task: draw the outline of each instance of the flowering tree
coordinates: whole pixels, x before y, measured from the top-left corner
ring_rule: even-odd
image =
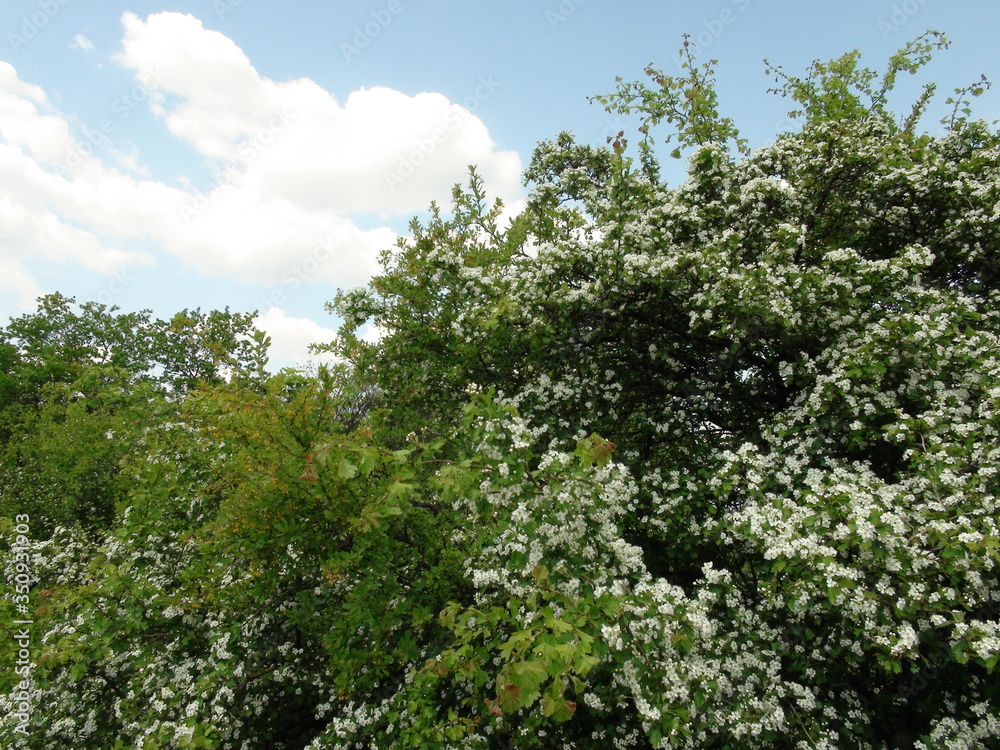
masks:
[[[685,47],[685,78],[648,69],[649,82],[625,83],[601,101],[614,112],[640,115],[638,154],[631,159],[624,132],[605,150],[578,144],[567,134],[539,146],[526,176],[533,188],[527,211],[502,232],[474,177],[469,193],[457,193],[455,217],[419,227],[368,288],[340,296],[346,352],[385,393],[398,424],[439,423],[454,414],[467,386],[493,388],[502,410],[496,435],[480,445],[498,464],[483,483],[474,525],[491,529],[466,565],[477,590],[475,607],[448,613],[458,644],[427,667],[431,684],[452,680],[466,690],[465,713],[452,708],[472,737],[508,736],[515,747],[626,742],[698,747],[934,746],[997,736],[998,616],[996,494],[997,428],[998,136],[983,123],[969,120],[967,103],[986,83],[957,91],[940,135],[920,131],[933,86],[900,118],[886,106],[899,75],[918,71],[944,39],[928,33],[892,58],[884,75],[859,66],[857,53],[811,68],[803,79],[773,69],[803,126],[750,155],[731,120],[719,116],[710,65],[698,67]],[[690,163],[687,181],[673,189],[661,181],[653,133],[665,122]],[[378,345],[363,345],[351,332],[363,320],[386,331]]]
[[[351,362],[345,371],[209,385],[186,394],[181,416],[151,433],[126,466],[130,504],[101,539],[68,529],[34,548],[41,650],[36,678],[49,723],[27,739],[14,733],[8,698],[0,732],[25,747],[524,748],[806,748],[985,747],[1000,741],[997,487],[1000,464],[1000,321],[998,291],[1000,135],[964,111],[985,82],[958,92],[939,132],[921,130],[933,86],[900,118],[886,104],[900,73],[917,73],[943,39],[928,33],[893,57],[883,75],[860,66],[856,53],[812,68],[801,79],[773,69],[803,126],[752,153],[717,107],[711,64],[699,66],[685,47],[682,78],[655,71],[599,100],[614,112],[639,115],[636,143],[621,133],[606,149],[580,145],[568,133],[538,147],[526,176],[532,191],[525,212],[505,226],[474,173],[448,217],[438,211],[384,260],[384,273],[334,302],[346,323],[334,348]],[[689,166],[687,181],[673,188],[661,178],[654,133],[664,123]],[[376,344],[358,335],[365,323],[384,331]]]
[[[260,380],[266,342],[263,334],[252,329],[252,315],[218,312],[183,311],[167,321],[153,319],[148,311],[125,313],[98,303],[84,303],[77,308],[73,299],[55,293],[39,298],[38,311],[15,318],[0,333],[0,516],[32,515],[35,536],[48,534],[54,526],[78,524],[89,529],[105,528],[128,495],[128,486],[119,471],[121,460],[141,447],[144,433],[159,421],[170,421],[184,393],[200,385],[223,382],[227,378],[243,381]]]

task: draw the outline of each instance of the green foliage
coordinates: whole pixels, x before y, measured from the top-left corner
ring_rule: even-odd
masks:
[[[532,189],[525,212],[505,224],[474,171],[448,218],[438,208],[383,260],[383,270],[368,286],[339,294],[333,305],[346,322],[332,350],[350,363],[315,374],[260,372],[266,341],[239,316],[183,312],[167,323],[131,317],[153,348],[145,351],[113,312],[49,297],[38,314],[13,322],[0,343],[5,487],[29,498],[24,473],[58,488],[29,508],[59,527],[30,544],[36,688],[47,719],[28,739],[17,736],[8,698],[0,732],[13,747],[534,748],[780,748],[993,746],[1000,736],[996,671],[1000,641],[998,478],[1000,474],[1000,229],[1000,135],[964,111],[984,82],[957,91],[943,135],[917,132],[935,89],[930,84],[903,118],[888,106],[900,73],[917,74],[945,40],[931,32],[899,51],[882,75],[860,66],[857,53],[811,67],[801,79],[772,68],[802,127],[749,155],[733,123],[719,114],[712,63],[699,66],[685,45],[681,77],[646,70],[651,83],[624,83],[599,101],[613,111],[639,115],[639,165],[632,164],[624,131],[605,150],[575,143],[568,133],[538,146],[525,177]],[[674,188],[661,181],[652,133],[661,124],[689,158],[688,180]],[[5,554],[0,626],[13,630],[16,571],[26,552]],[[56,495],[99,498],[99,523],[82,499],[60,506]],[[384,334],[375,344],[360,335],[368,323]],[[0,658],[14,660],[15,642],[0,641]],[[0,693],[14,689],[14,673],[1,674]],[[0,528],[17,544],[11,517]],[[2,512],[22,512],[11,494]]]
[[[148,312],[124,313],[95,303],[85,303],[75,312],[73,300],[55,294],[40,298],[38,311],[13,320],[0,334],[2,376],[0,380],[0,514],[11,517],[26,512],[35,520],[35,534],[45,536],[58,526],[80,525],[89,530],[105,529],[126,500],[130,481],[120,475],[121,464],[149,437],[149,431],[173,419],[179,395],[200,386],[224,382],[224,377],[251,383],[261,377],[267,342],[250,328],[251,316],[221,312],[203,313],[184,311],[169,321],[152,320]]]
[[[643,736],[666,746],[794,746],[797,742],[883,745],[917,740],[911,726],[939,743],[949,736],[988,736],[995,711],[989,679],[996,619],[994,557],[987,549],[995,535],[991,395],[996,390],[997,225],[988,219],[997,200],[998,136],[984,124],[952,116],[942,137],[916,131],[935,90],[929,85],[905,117],[896,118],[888,104],[900,73],[917,74],[945,40],[931,32],[894,55],[883,76],[860,66],[857,53],[811,67],[803,79],[773,68],[803,127],[748,156],[732,123],[718,114],[711,63],[700,67],[682,50],[685,74],[675,78],[647,69],[653,84],[626,84],[600,101],[613,112],[640,115],[640,165],[631,165],[623,131],[607,151],[577,144],[568,133],[538,147],[526,176],[534,189],[513,238],[477,233],[477,255],[523,247],[503,263],[463,271],[467,237],[443,221],[438,243],[387,267],[368,289],[339,298],[347,335],[363,320],[378,325],[386,335],[364,364],[387,393],[397,394],[394,370],[416,360],[429,395],[416,398],[428,420],[446,419],[467,387],[491,386],[512,418],[531,426],[526,445],[574,449],[582,471],[600,471],[611,460],[628,467],[637,485],[615,507],[613,537],[640,550],[644,568],[621,580],[623,653],[602,656],[603,682],[562,730],[530,718],[545,686],[515,681],[515,665],[491,674],[466,705],[482,700],[477,727],[507,721],[505,737],[521,748],[541,725],[552,733],[539,746]],[[533,504],[517,516],[522,543],[468,565],[482,602],[467,612],[481,632],[457,617],[458,663],[489,664],[506,639],[527,632],[525,622],[502,618],[511,595],[525,602],[530,590],[481,579],[475,570],[519,570],[568,522]],[[666,123],[690,161],[689,180],[675,189],[660,183],[652,143],[655,126]],[[526,500],[548,484],[537,471],[547,461],[539,453],[501,476],[532,479],[500,497]],[[465,304],[441,315],[392,292],[406,283],[428,299],[446,288]],[[494,500],[484,536],[500,546],[516,517]],[[556,555],[570,569],[595,532],[582,531]],[[971,671],[962,642],[973,631],[981,659]],[[395,421],[413,426],[406,397],[391,402]],[[935,690],[907,690],[925,671],[934,664]],[[439,348],[427,331],[447,331],[448,345]],[[614,621],[606,618],[598,631],[607,645]],[[972,616],[983,630],[952,626]],[[980,90],[982,83],[958,92],[959,100]]]
[[[39,298],[39,311],[12,320],[0,335],[4,353],[0,360],[7,389],[0,393],[6,406],[14,396],[20,401],[32,401],[44,384],[72,382],[86,370],[98,367],[128,382],[150,382],[179,393],[198,384],[221,382],[226,374],[247,377],[262,374],[267,342],[251,328],[252,315],[214,311],[204,315],[200,310],[179,312],[170,321],[152,320],[149,311],[121,314],[117,308],[91,302],[83,303],[77,313],[73,308],[75,301],[56,293]]]
[[[671,154],[674,158],[679,158],[684,147],[725,146],[731,139],[741,154],[749,154],[746,140],[741,139],[733,121],[720,116],[715,81],[714,60],[698,65],[694,55],[694,45],[686,34],[680,53],[680,64],[686,75],[682,77],[668,76],[651,64],[644,69],[647,76],[655,85],[655,89],[643,82],[626,82],[617,76],[618,88],[614,94],[594,97],[594,101],[601,103],[609,112],[626,115],[636,112],[642,114],[641,135],[645,160],[651,164],[652,158],[649,150],[651,129],[665,122],[677,130],[667,136],[666,143],[676,138],[679,145]],[[616,154],[621,154],[627,145],[623,132],[613,139],[608,138]]]

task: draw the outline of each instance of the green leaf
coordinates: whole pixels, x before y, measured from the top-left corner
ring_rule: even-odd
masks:
[[[541,704],[543,715],[550,717],[559,722],[564,722],[570,720],[576,711],[576,703],[565,699],[564,694],[565,686],[561,679],[551,683],[544,693]]]
[[[536,581],[540,589],[547,590],[550,586],[549,572],[546,566],[539,564],[532,570],[531,574],[532,578]]]
[[[526,661],[514,663],[509,665],[510,669],[511,679],[517,684],[529,691],[537,689],[540,684],[548,678],[548,672],[543,664],[537,661]]]
[[[358,474],[358,466],[350,462],[346,457],[342,457],[339,462],[338,467],[338,476],[343,479],[352,479]]]
[[[611,455],[616,447],[615,444],[605,440],[595,433],[589,437],[578,441],[574,453],[580,458],[581,464],[585,469],[595,463],[603,467],[610,461]]]
[[[560,633],[564,633],[572,631],[574,629],[572,625],[560,619],[552,619],[546,623],[553,632]]]
[[[508,681],[498,682],[497,691],[497,702],[504,713],[510,714],[515,712],[522,707],[522,699],[523,693],[522,688],[513,682]]]
[[[390,485],[387,492],[390,497],[403,498],[410,494],[414,490],[414,485],[406,482],[396,481]]]
[[[574,662],[574,671],[585,678],[600,662],[598,657],[591,655],[579,655]]]
[[[377,466],[379,462],[379,452],[376,448],[370,447],[366,447],[359,450],[359,467],[362,473],[366,476],[370,476]]]

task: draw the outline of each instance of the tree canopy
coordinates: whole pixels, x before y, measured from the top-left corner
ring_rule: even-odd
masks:
[[[857,53],[811,66],[801,78],[770,66],[799,128],[752,152],[715,96],[713,62],[699,63],[685,42],[678,77],[655,69],[594,100],[637,123],[599,148],[565,133],[538,145],[526,174],[527,208],[510,222],[474,171],[447,214],[438,207],[382,258],[383,270],[364,287],[340,293],[330,306],[346,322],[330,349],[344,362],[315,374],[262,372],[263,336],[253,339],[244,316],[183,312],[167,324],[52,297],[0,336],[3,522],[14,540],[20,514],[31,515],[30,588],[14,585],[23,544],[6,553],[0,626],[16,631],[18,595],[31,599],[36,714],[24,735],[15,697],[0,697],[0,732],[12,747],[177,748],[887,748],[988,747],[1000,742],[1000,604],[997,488],[1000,465],[1000,131],[973,117],[969,103],[989,82],[956,90],[940,128],[924,124],[936,90],[930,84],[903,116],[888,105],[901,73],[917,74],[945,40],[931,31],[893,56],[882,74],[861,66]],[[69,489],[23,506],[25,466],[51,486],[92,487],[73,512]],[[663,140],[689,167],[680,186],[662,179]],[[16,662],[17,641],[0,642],[4,664]],[[20,676],[0,674],[0,689],[14,696]],[[66,434],[77,435],[79,449],[56,445]],[[107,447],[123,429],[128,446]]]

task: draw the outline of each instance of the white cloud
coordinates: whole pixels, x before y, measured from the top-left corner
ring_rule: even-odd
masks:
[[[269,355],[272,366],[303,366],[310,362],[316,364],[331,363],[336,360],[332,355],[326,354],[317,355],[309,353],[309,345],[315,343],[328,344],[336,338],[336,331],[319,325],[310,319],[288,316],[281,308],[273,307],[266,312],[257,316],[253,324],[271,337],[271,345]]]
[[[50,108],[45,92],[39,87],[20,81],[14,66],[0,60],[0,137],[8,144],[24,150],[37,159],[44,161],[58,161],[73,144],[66,122],[60,117],[47,112]]]
[[[128,171],[147,178],[150,174],[148,167],[139,162],[139,151],[133,144],[127,151],[114,150],[114,157],[116,162]]]
[[[0,239],[0,288],[15,292],[19,307],[30,308],[41,291],[28,269],[30,259],[56,263],[72,262],[103,273],[113,273],[128,265],[152,263],[150,254],[118,247],[115,239],[139,235],[143,224],[156,210],[141,211],[142,195],[150,193],[151,184],[142,192],[135,181],[103,168],[96,160],[83,154],[71,136],[66,121],[54,112],[43,90],[20,81],[13,66],[0,61],[0,226],[4,235]],[[67,154],[80,153],[78,180],[57,172]],[[151,204],[162,203],[163,195],[157,195]]]
[[[76,34],[70,46],[72,48],[77,48],[85,50],[93,50],[94,46],[93,42],[83,34]]]
[[[14,293],[16,303],[21,309],[28,310],[35,308],[35,300],[44,293],[24,266],[13,258],[5,256],[7,248],[4,238],[0,237],[0,290]]]
[[[519,192],[521,164],[517,153],[496,151],[484,123],[467,109],[436,93],[409,95],[384,87],[356,90],[342,105],[329,93],[308,78],[279,83],[260,76],[241,49],[221,33],[205,29],[195,17],[166,11],[141,20],[133,14],[124,15],[125,41],[120,60],[143,80],[152,81],[156,94],[153,109],[164,117],[168,129],[205,157],[231,166],[242,176],[242,189],[254,190],[274,201],[283,200],[304,211],[358,212],[408,214],[426,209],[431,199],[447,202],[453,183],[464,181],[469,163],[478,164],[489,189],[497,195],[514,196]],[[495,92],[500,84],[484,76],[466,102],[475,107]]]
[[[190,147],[218,175],[211,184],[173,186],[152,178],[133,145],[113,143],[112,136],[93,144],[94,126],[80,139],[40,88],[21,81],[12,65],[0,61],[0,212],[4,216],[4,268],[22,291],[32,289],[25,259],[38,256],[57,263],[73,262],[110,274],[130,264],[152,264],[154,255],[135,248],[164,249],[201,273],[260,283],[328,283],[346,288],[364,283],[377,268],[377,254],[395,244],[396,234],[388,228],[360,229],[351,217],[357,213],[407,217],[436,200],[447,205],[453,183],[464,181],[468,163],[478,163],[489,193],[511,199],[520,195],[520,159],[516,153],[497,151],[484,124],[470,111],[498,85],[485,77],[463,107],[434,92],[410,95],[380,87],[355,91],[342,103],[308,78],[279,83],[260,75],[240,48],[223,34],[206,29],[194,16],[164,11],[143,20],[131,13],[123,15],[124,39],[119,61],[134,72],[145,93],[143,99],[168,131]],[[102,153],[126,172],[103,162]]]

